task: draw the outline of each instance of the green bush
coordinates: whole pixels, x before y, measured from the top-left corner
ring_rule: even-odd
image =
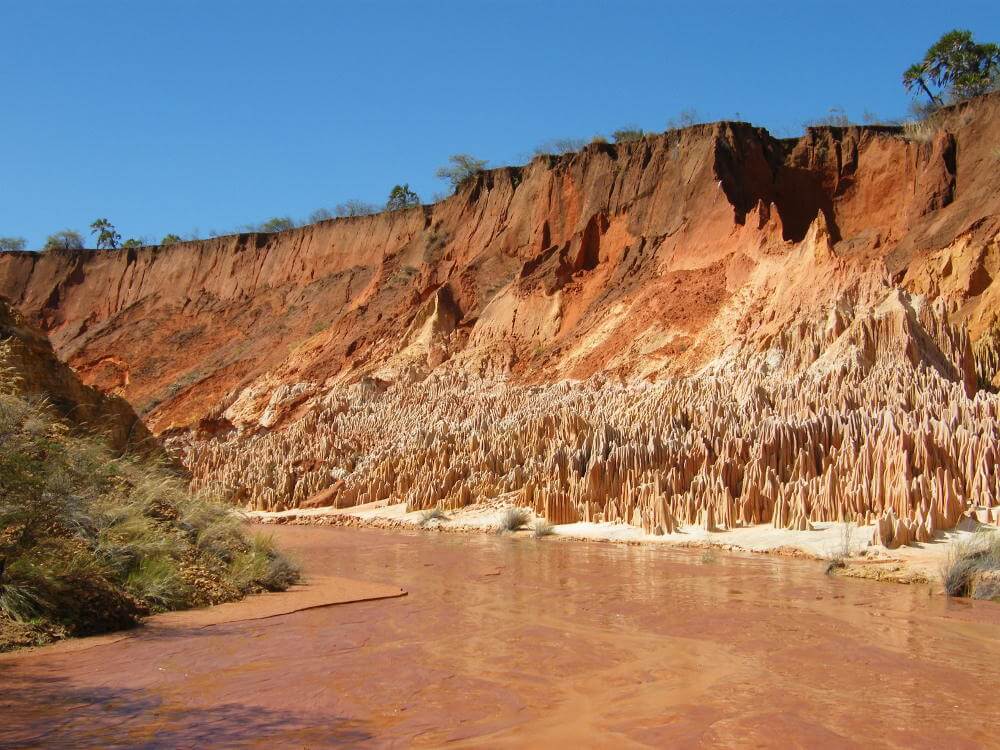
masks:
[[[613,131],[612,136],[615,143],[619,144],[637,141],[643,138],[645,134],[643,130],[635,126],[627,126]]]
[[[460,186],[486,169],[487,162],[473,157],[467,154],[456,154],[449,157],[450,166],[442,167],[437,170],[436,175],[439,179],[447,180],[451,185],[453,191],[457,191]]]
[[[188,493],[185,481],[166,464],[148,457],[113,455],[99,438],[73,434],[43,402],[29,401],[16,393],[16,381],[1,377],[0,410],[0,648],[67,635],[82,635],[133,625],[143,614],[234,599],[248,593],[285,588],[297,579],[297,571],[266,539],[245,537],[238,515],[208,495]]]
[[[262,591],[278,591],[283,590],[294,584],[299,578],[297,568],[285,557],[277,553],[272,535],[255,534],[246,545],[236,553],[227,569],[227,579],[238,591],[246,593]]]
[[[264,233],[276,233],[289,230],[295,227],[294,221],[289,217],[273,217],[259,226],[257,231]]]
[[[76,250],[83,249],[84,245],[83,239],[81,235],[74,231],[65,229],[48,236],[42,251],[55,250]]]
[[[401,185],[397,184],[391,189],[385,208],[389,211],[395,211],[415,207],[420,205],[420,200],[418,195],[406,184]]]
[[[26,239],[19,237],[0,237],[0,252],[21,251],[25,249],[26,243]]]

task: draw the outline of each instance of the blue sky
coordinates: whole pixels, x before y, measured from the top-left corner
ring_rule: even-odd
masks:
[[[495,165],[522,163],[538,143],[557,137],[590,137],[630,123],[658,132],[683,109],[695,109],[704,120],[742,118],[786,136],[799,134],[803,123],[839,106],[858,120],[866,109],[887,118],[906,115],[909,99],[899,83],[900,75],[945,29],[970,27],[981,41],[1000,41],[1000,15],[994,2],[683,2],[420,2],[201,0],[44,0],[0,0],[0,27],[4,32],[0,125],[0,235],[24,236],[35,249],[50,232],[67,227],[85,233],[93,218],[107,216],[126,238],[227,231],[280,214],[299,218],[351,198],[382,203],[395,182],[408,182],[426,202],[446,188],[433,174],[452,152],[469,152]]]

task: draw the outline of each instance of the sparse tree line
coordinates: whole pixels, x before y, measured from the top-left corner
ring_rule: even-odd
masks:
[[[922,59],[903,72],[902,83],[906,90],[915,96],[913,111],[919,120],[902,123],[898,121],[885,122],[867,110],[863,117],[864,124],[903,124],[908,133],[917,131],[936,112],[943,107],[1000,89],[1000,46],[993,43],[976,43],[971,31],[956,29],[943,34],[927,51]],[[300,226],[337,218],[366,216],[385,211],[407,210],[421,205],[421,199],[408,183],[394,185],[383,206],[352,198],[332,209],[321,208],[311,213],[306,222],[298,222],[287,216],[273,217],[259,224],[250,224],[239,227],[240,232],[278,233]],[[487,168],[487,161],[463,153],[450,156],[448,164],[436,170],[436,177],[447,182],[453,193]],[[155,243],[133,238],[123,241],[121,235],[107,218],[99,218],[89,226],[97,249],[112,249],[138,247]],[[531,157],[562,155],[579,151],[589,144],[585,138],[555,138],[541,144],[532,152]],[[84,248],[84,238],[74,230],[66,229],[54,233],[48,237],[42,250],[79,250]],[[853,123],[842,108],[834,107],[823,117],[804,123],[806,127],[817,126],[847,127]],[[614,130],[610,136],[615,144],[635,142],[651,135],[633,124]],[[692,126],[701,121],[696,111],[687,108],[666,122],[668,131]],[[24,237],[0,236],[0,251],[23,251],[27,245]],[[169,232],[158,244],[164,246],[184,241],[181,236]],[[604,135],[594,135],[589,143],[608,143]],[[186,239],[200,239],[197,230]],[[212,230],[209,237],[226,234]]]

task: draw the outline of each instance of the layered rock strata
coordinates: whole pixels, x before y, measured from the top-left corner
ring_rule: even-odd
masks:
[[[593,144],[581,153],[483,173],[442,203],[407,211],[326,222],[275,235],[244,235],[129,251],[0,255],[0,291],[41,327],[86,381],[127,397],[184,458],[197,484],[220,481],[239,503],[262,509],[403,499],[414,509],[505,496],[555,520],[600,519],[636,524],[654,532],[689,522],[716,529],[759,522],[800,529],[818,520],[870,521],[880,542],[891,546],[922,539],[969,516],[996,520],[995,425],[1000,336],[994,279],[1000,267],[1000,96],[993,95],[950,109],[917,139],[893,128],[814,128],[797,140],[778,140],[743,122],[702,125],[621,145]]]

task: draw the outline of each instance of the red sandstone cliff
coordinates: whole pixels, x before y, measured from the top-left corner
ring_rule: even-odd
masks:
[[[0,300],[0,380],[4,386],[21,395],[42,399],[71,425],[102,436],[113,450],[120,451],[128,450],[137,451],[159,450],[155,440],[127,402],[121,398],[82,384],[71,368],[59,361],[45,337],[27,325],[22,316]]]
[[[619,146],[593,144],[578,154],[485,173],[443,203],[404,212],[330,221],[275,235],[242,235],[144,250],[0,255],[0,292],[49,334],[58,352],[89,382],[124,395],[142,411],[155,431],[195,423],[231,392],[270,372],[280,382],[347,380],[411,364],[423,370],[459,356],[463,367],[512,372],[519,379],[582,377],[604,369],[637,374],[695,371],[739,340],[763,347],[790,326],[824,313],[829,303],[871,304],[894,285],[954,302],[976,340],[993,325],[993,276],[1000,219],[1000,185],[994,144],[1000,142],[1000,97],[992,96],[954,109],[930,140],[914,143],[890,128],[816,128],[797,141],[777,141],[762,130],[735,122],[698,126]]]
[[[273,507],[303,502],[317,492],[341,505],[398,495],[418,507],[511,492],[560,518],[601,516],[639,523],[665,513],[689,519],[745,502],[749,517],[799,525],[824,514],[894,516],[948,523],[957,512],[946,497],[961,469],[960,502],[991,504],[1000,490],[992,465],[979,480],[979,461],[992,462],[992,447],[977,443],[942,448],[950,459],[918,458],[906,445],[931,424],[913,412],[915,405],[960,409],[1000,367],[995,300],[1000,228],[1000,94],[951,108],[926,138],[909,139],[897,129],[878,127],[814,128],[798,140],[780,140],[742,122],[701,125],[622,145],[593,144],[580,153],[482,173],[441,204],[396,213],[329,221],[275,235],[243,235],[140,250],[0,255],[0,293],[48,332],[58,352],[90,383],[126,396],[159,434],[197,426],[188,463],[204,481],[220,475],[252,504]],[[701,431],[714,447],[656,454],[671,467],[638,459],[591,477],[591,448],[575,471],[559,457],[558,441],[636,444],[623,424],[614,440],[602,431],[621,417],[594,404],[536,430],[551,442],[539,448],[521,434],[542,407],[524,393],[557,400],[548,384],[597,374],[670,383],[654,407],[637,390],[618,403],[625,413],[636,403],[678,415],[658,433]],[[429,450],[455,419],[482,434],[511,411],[469,385],[469,378],[522,386],[509,403],[520,404],[508,453],[466,460],[484,449],[477,437]],[[819,430],[788,422],[797,437],[763,438],[772,419],[791,420],[797,414],[837,413],[840,427]],[[900,413],[884,440],[850,414],[865,405]],[[897,450],[906,454],[903,489],[876,486],[871,461],[889,466]],[[862,484],[854,500],[844,501],[835,476]],[[380,416],[345,425],[344,420],[371,402]],[[722,388],[672,380],[681,375],[731,383]],[[846,439],[860,460],[837,468]],[[658,488],[636,508],[634,496],[644,481]],[[459,388],[468,406],[451,409],[446,393]],[[764,463],[749,479],[742,470],[754,454]],[[523,468],[532,449],[548,470]],[[912,489],[940,469],[937,488]],[[444,420],[432,437],[421,437],[434,419]],[[644,411],[632,424],[657,422]],[[443,403],[420,401],[432,391]]]

